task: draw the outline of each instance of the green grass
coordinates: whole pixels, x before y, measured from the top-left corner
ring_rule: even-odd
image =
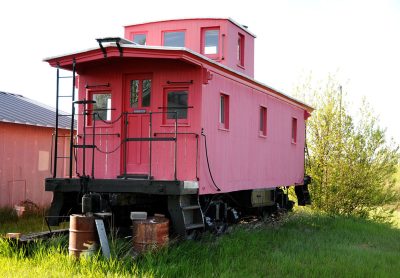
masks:
[[[153,254],[146,254],[135,260],[124,256],[128,243],[118,240],[112,242],[113,258],[109,262],[99,257],[94,257],[77,261],[68,257],[67,238],[59,238],[49,242],[36,243],[26,248],[17,248],[5,240],[0,240],[0,277],[133,277],[137,276],[142,277],[398,277],[400,266],[400,230],[388,224],[378,223],[361,219],[338,217],[331,217],[320,214],[301,211],[291,214],[279,224],[263,224],[256,228],[248,225],[235,228],[231,233],[219,237],[205,236],[199,241],[188,241],[174,245]]]
[[[48,228],[44,219],[45,211],[44,209],[39,210],[38,212],[25,214],[22,218],[18,218],[14,210],[10,208],[0,208],[0,236],[4,235],[7,233],[26,233],[33,232],[48,231]],[[62,223],[61,226],[53,227],[55,229],[63,228],[67,228],[68,225],[66,223]]]

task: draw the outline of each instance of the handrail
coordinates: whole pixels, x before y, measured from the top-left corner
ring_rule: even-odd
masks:
[[[69,163],[69,178],[72,178],[72,166],[73,146],[73,137],[75,122],[75,103],[74,105],[75,97],[75,87],[76,77],[75,79],[76,73],[76,62],[74,57],[72,67],[72,105],[71,110],[72,108],[71,114],[72,114],[71,118],[70,133],[70,150],[69,154],[70,158]]]
[[[105,133],[96,134],[96,121],[94,121],[91,127],[94,131],[91,133],[86,133],[87,116],[98,116],[98,113],[84,109],[83,107],[84,114],[83,123],[83,135],[78,135],[83,141],[83,145],[78,145],[81,146],[86,146],[86,140],[87,136],[91,136],[92,142],[92,159],[91,175],[94,179],[95,165],[95,150],[100,151],[95,145],[97,135],[102,136],[116,135],[121,138],[121,144],[116,149],[120,148],[123,144],[123,172],[125,177],[127,174],[127,146],[128,142],[149,141],[149,172],[148,179],[152,178],[152,166],[153,161],[152,156],[153,150],[152,141],[174,141],[174,180],[177,180],[177,176],[178,152],[177,147],[178,135],[194,135],[196,138],[196,179],[198,179],[198,165],[199,143],[199,134],[188,132],[178,132],[178,111],[160,111],[150,112],[144,111],[139,113],[133,112],[122,112],[120,116],[118,116],[116,120],[123,119],[123,126],[124,128],[122,133],[104,134]],[[149,115],[149,137],[128,137],[128,117],[131,115]],[[154,114],[174,114],[174,132],[153,132],[153,118]],[[83,147],[82,156],[83,161],[82,168],[82,175],[86,177],[86,148],[90,147]],[[163,138],[156,138],[157,135],[161,135],[166,134],[174,135],[173,137]],[[74,150],[75,149],[80,147],[73,145]]]
[[[177,132],[176,135],[194,135],[196,139],[196,153],[195,157],[196,159],[196,163],[195,172],[196,180],[199,180],[198,173],[198,162],[199,144],[199,134],[192,132]],[[156,132],[155,131],[154,136],[161,135],[165,135],[174,134],[173,132]]]
[[[134,112],[123,112],[125,116],[125,129],[123,133],[124,151],[124,161],[123,159],[124,174],[126,177],[127,173],[127,143],[134,141],[149,141],[149,172],[148,179],[151,179],[152,169],[152,141],[174,141],[174,180],[177,180],[177,143],[178,135],[177,137],[178,131],[178,111],[166,111],[148,112],[144,111],[138,114]],[[175,115],[174,132],[175,136],[174,136],[173,140],[167,139],[154,138],[152,132],[152,118],[154,114],[171,114]],[[128,135],[128,115],[149,115],[149,137],[142,137],[130,138],[126,135]]]

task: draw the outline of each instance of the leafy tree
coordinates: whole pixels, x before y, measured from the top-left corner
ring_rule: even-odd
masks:
[[[312,105],[316,109],[312,114],[307,123],[307,137],[308,153],[306,161],[307,171],[312,178],[310,188],[314,207],[333,214],[354,215],[366,217],[379,208],[387,208],[389,204],[393,204],[400,199],[399,194],[395,188],[395,181],[393,177],[399,161],[399,147],[393,142],[386,142],[385,130],[379,127],[377,118],[365,100],[360,110],[359,120],[355,121],[349,112],[347,103],[343,101],[345,97],[338,82],[333,77],[329,77],[320,87],[313,87],[310,78],[303,85],[296,88],[296,94]]]

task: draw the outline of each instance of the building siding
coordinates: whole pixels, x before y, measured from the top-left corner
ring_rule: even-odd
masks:
[[[52,193],[44,191],[44,179],[51,176],[51,152],[53,128],[38,127],[34,126],[18,124],[0,122],[0,207],[13,206],[25,200],[29,200],[40,206],[44,207],[50,205],[52,198]],[[64,155],[67,146],[65,139],[61,139],[59,143],[59,156]],[[65,172],[64,161],[59,161],[59,174],[62,176]],[[68,132],[61,129],[60,133],[65,136]]]

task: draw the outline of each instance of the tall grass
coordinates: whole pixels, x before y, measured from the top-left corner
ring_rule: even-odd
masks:
[[[19,218],[14,210],[15,209],[4,207],[6,208],[0,208],[0,235],[2,235],[11,232],[16,232],[25,233],[35,231],[43,231],[46,227],[42,213],[38,212],[33,214],[34,213],[29,213],[24,216]]]
[[[27,211],[22,217],[18,217],[14,209],[5,207],[6,208],[0,208],[0,236],[4,235],[7,233],[21,233],[26,234],[26,233],[46,231],[48,230],[44,217],[46,213],[46,209],[39,209],[33,212]],[[66,228],[68,225],[65,223],[61,223],[60,226],[54,227],[52,228]]]
[[[356,218],[332,217],[321,214],[302,211],[291,214],[278,224],[263,224],[258,227],[251,225],[236,227],[231,233],[218,237],[205,235],[200,241],[186,241],[161,250],[155,253],[148,253],[134,259],[126,255],[131,243],[118,239],[110,240],[112,255],[111,260],[106,260],[99,255],[78,260],[68,257],[67,238],[53,239],[47,242],[38,242],[26,247],[18,248],[13,243],[0,239],[0,277],[15,277],[175,277],[342,277],[396,277],[400,268],[400,230],[389,225]]]

